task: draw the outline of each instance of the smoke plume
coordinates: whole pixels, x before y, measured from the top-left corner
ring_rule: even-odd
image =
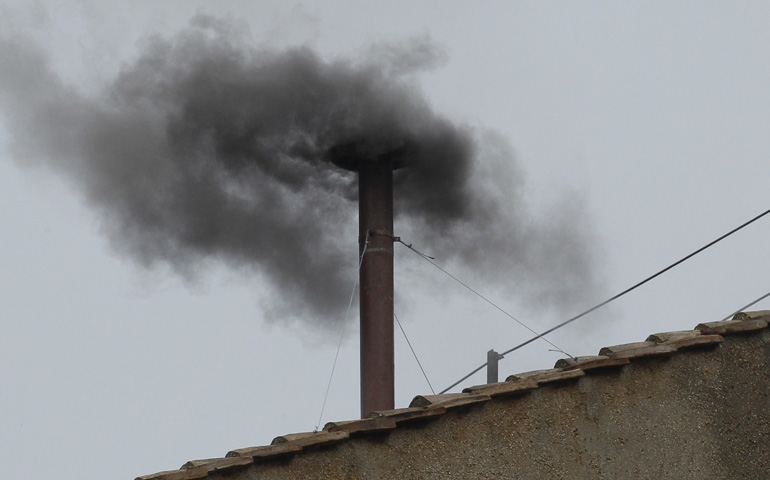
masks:
[[[564,200],[544,221],[527,210],[521,177],[510,147],[498,135],[477,133],[437,115],[416,84],[414,73],[446,59],[426,38],[417,39],[417,48],[377,45],[366,61],[326,59],[306,47],[277,51],[256,48],[215,18],[196,16],[189,27],[174,37],[148,39],[136,61],[126,65],[103,91],[86,95],[59,79],[42,51],[20,37],[0,38],[0,107],[15,159],[24,164],[43,165],[67,177],[101,217],[102,228],[116,250],[143,265],[167,264],[184,277],[195,276],[208,262],[224,262],[234,268],[262,275],[271,287],[267,309],[273,318],[301,319],[317,325],[341,319],[355,274],[357,246],[357,175],[335,166],[334,152],[351,144],[362,158],[371,159],[401,149],[409,152],[405,167],[395,172],[396,231],[422,247],[443,252],[443,259],[469,271],[483,272],[489,281],[531,306],[571,307],[594,293],[598,278],[592,267],[592,237],[579,202]]]

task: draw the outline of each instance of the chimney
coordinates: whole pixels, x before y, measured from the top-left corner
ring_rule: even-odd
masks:
[[[394,322],[393,299],[394,295],[393,266],[393,170],[404,167],[410,163],[418,152],[414,142],[405,141],[403,145],[383,154],[371,155],[363,141],[353,141],[332,147],[328,152],[330,160],[338,167],[357,172],[359,179],[359,254],[364,253],[360,270],[360,356],[361,412],[362,419],[372,411],[395,409],[394,390]]]
[[[359,253],[364,252],[360,270],[360,356],[361,412],[362,418],[372,411],[394,409],[394,315],[393,306],[394,286],[393,273],[394,269],[393,252],[393,166],[391,161],[381,160],[372,162],[360,162],[358,171],[359,179]]]

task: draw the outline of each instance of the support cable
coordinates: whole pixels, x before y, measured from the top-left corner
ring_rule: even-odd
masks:
[[[350,312],[358,283],[358,275],[356,275],[356,279],[354,283],[346,313],[337,349],[335,356],[321,410],[317,424],[313,432],[317,433],[320,426],[330,390],[331,385],[341,347],[346,329]],[[357,271],[360,271],[364,256],[369,244],[369,231],[367,231],[364,243],[364,246],[360,255],[358,267]]]
[[[404,330],[397,316],[394,311],[394,317],[413,355],[432,393],[435,395],[435,392],[421,363]]]
[[[540,338],[547,343],[552,346],[555,350],[573,358],[574,357],[547,339],[537,334],[537,332],[512,315],[480,293],[434,262],[435,258],[424,254],[413,248],[411,244],[407,244],[397,237],[393,238],[414,252],[426,261],[457,282],[502,313],[513,320],[526,329]],[[479,370],[485,366],[486,364],[479,368]]]
[[[585,316],[643,285],[700,253],[770,213],[770,208],[737,227],[684,257],[643,280],[608,299],[569,319],[500,354],[503,356],[521,348],[544,336],[549,334],[556,330]],[[439,393],[444,393],[480,370],[488,364],[486,362],[469,374],[445,389]],[[748,305],[750,306],[769,295],[769,294]]]

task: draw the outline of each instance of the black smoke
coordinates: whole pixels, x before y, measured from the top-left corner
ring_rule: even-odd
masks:
[[[508,143],[493,134],[478,134],[435,113],[416,83],[413,72],[440,60],[443,54],[424,39],[398,47],[379,45],[366,60],[327,59],[308,48],[273,50],[255,48],[217,19],[197,15],[186,30],[171,38],[155,37],[146,41],[137,59],[127,64],[100,93],[83,93],[57,77],[43,51],[21,37],[0,36],[0,106],[14,156],[22,164],[44,165],[66,176],[100,215],[102,228],[116,250],[147,267],[165,263],[186,277],[195,277],[209,262],[224,262],[233,268],[263,275],[272,289],[266,307],[272,318],[303,319],[315,325],[341,319],[355,274],[357,246],[356,174],[334,166],[336,150],[352,145],[362,158],[374,159],[398,151],[408,152],[405,167],[395,172],[396,231],[407,232],[414,243],[443,252],[443,259],[469,271],[483,272],[488,281],[530,305],[572,309],[594,292],[598,281],[593,267],[591,234],[578,201],[560,202],[551,217],[536,218],[527,208],[520,174]]]

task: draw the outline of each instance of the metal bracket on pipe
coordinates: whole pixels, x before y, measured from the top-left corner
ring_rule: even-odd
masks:
[[[370,230],[366,233],[368,237],[377,236],[383,236],[389,238],[395,242],[400,242],[401,238],[392,235],[386,231],[382,230]],[[363,239],[360,235],[359,238],[359,243],[361,243]]]

